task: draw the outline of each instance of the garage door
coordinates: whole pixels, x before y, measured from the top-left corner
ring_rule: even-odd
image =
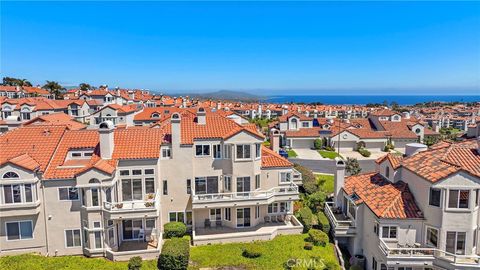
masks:
[[[381,150],[384,148],[385,144],[384,142],[366,142],[366,147],[367,149],[376,151]]]
[[[292,148],[305,148],[309,149],[314,147],[314,140],[312,139],[292,139]]]
[[[340,148],[344,151],[353,151],[356,146],[356,142],[354,141],[340,141]],[[338,146],[338,141],[336,141],[335,144],[335,148],[339,147]]]

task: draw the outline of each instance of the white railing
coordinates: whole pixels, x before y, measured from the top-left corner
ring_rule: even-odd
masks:
[[[298,195],[298,186],[294,184],[289,186],[275,187],[271,189],[263,191],[238,192],[221,193],[201,194],[196,194],[192,195],[194,202],[215,201],[243,200],[256,199],[266,199],[270,198],[274,196],[283,195]],[[192,190],[194,194],[194,190],[192,189]]]
[[[325,205],[325,213],[327,217],[332,223],[335,229],[336,228],[346,228],[355,227],[354,221],[350,219],[348,220],[337,220],[332,210],[332,207],[334,207],[334,202],[326,202]]]
[[[297,170],[293,168],[293,173],[292,175],[293,181],[302,181],[302,174]]]
[[[155,194],[147,194],[147,196],[144,201],[137,200],[139,201],[132,201],[110,202],[104,202],[103,206],[105,210],[110,211],[118,211],[141,210],[145,210],[152,209],[152,210],[156,209],[160,201],[159,195],[159,191]]]
[[[423,247],[389,247],[387,243],[382,239],[380,239],[380,248],[388,258],[421,258],[425,259],[430,257],[447,261],[454,264],[469,265],[474,265],[480,267],[480,256],[476,255],[460,255],[451,253],[441,250],[437,248]],[[396,242],[391,244],[397,244]]]

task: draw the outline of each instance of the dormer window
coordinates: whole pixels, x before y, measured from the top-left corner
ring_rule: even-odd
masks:
[[[13,172],[8,172],[4,174],[2,178],[5,179],[15,179],[19,178],[19,175],[17,173]]]
[[[161,116],[157,113],[153,113],[151,116],[151,118],[158,118]]]
[[[93,153],[93,149],[86,149],[82,150],[73,150],[69,151],[67,159],[89,159],[92,157]]]

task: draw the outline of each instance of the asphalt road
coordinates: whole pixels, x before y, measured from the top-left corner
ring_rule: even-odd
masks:
[[[335,168],[335,164],[334,160],[311,160],[307,159],[289,158],[290,162],[297,163],[312,170],[313,172],[333,174]],[[362,172],[366,172],[373,171],[375,170],[375,161],[373,160],[358,160],[359,164],[362,169],[361,173]]]

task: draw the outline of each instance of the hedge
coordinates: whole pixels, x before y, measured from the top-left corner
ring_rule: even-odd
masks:
[[[328,219],[324,213],[325,212],[318,212],[317,217],[318,223],[321,230],[327,234],[330,232],[331,227]]]
[[[142,258],[138,256],[134,256],[136,257],[131,257],[128,263],[128,270],[140,270],[142,265]]]
[[[317,222],[316,217],[313,213],[311,209],[308,207],[301,207],[295,214],[296,218],[303,224],[305,232],[311,229],[314,224],[315,226]]]
[[[254,245],[250,245],[246,246],[243,250],[242,255],[247,258],[256,258],[261,256],[262,254],[261,250],[259,245],[255,244]]]
[[[369,150],[368,152],[368,150],[364,148],[360,148],[359,150],[358,148],[358,152],[363,156],[366,157],[370,157],[371,154]]]
[[[164,225],[164,238],[169,239],[169,238],[178,237],[183,237],[185,234],[187,229],[185,224],[181,222],[169,222]]]
[[[314,229],[310,229],[308,232],[309,237],[309,241],[311,242],[316,246],[320,246],[325,247],[326,245],[329,241],[328,235],[322,231]]]
[[[182,270],[187,269],[189,260],[190,243],[188,239],[184,238],[171,238],[173,239],[166,240],[162,248],[162,250],[157,263],[158,269],[163,270]]]

